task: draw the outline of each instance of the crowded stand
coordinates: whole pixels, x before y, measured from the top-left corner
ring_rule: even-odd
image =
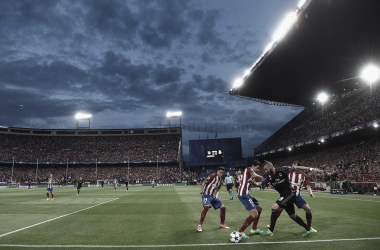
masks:
[[[298,161],[305,166],[325,170],[326,174],[321,174],[309,173],[310,180],[316,182],[337,181],[364,182],[373,182],[380,179],[380,157],[379,153],[380,149],[380,142],[379,138],[373,138],[366,141],[359,142],[346,145],[303,154],[293,155],[283,158],[273,159],[269,160],[276,166],[290,166],[294,161]]]
[[[323,136],[329,136],[333,133],[337,132],[346,131],[350,128],[375,120],[380,119],[380,87],[377,85],[367,85],[354,91],[340,95],[334,95],[329,102],[322,105],[318,104],[316,108],[312,109],[307,109],[286,125],[280,130],[273,140],[272,140],[259,152],[274,150],[310,140],[318,139]]]
[[[111,162],[134,161],[156,161],[157,159],[166,161],[173,160],[177,161],[180,139],[178,135],[124,136],[87,136],[83,137],[75,136],[36,136],[24,135],[6,134],[0,133],[0,160],[10,162],[14,159],[18,162],[37,162],[35,161],[44,162],[79,162]]]
[[[380,138],[377,136],[369,139],[336,147],[323,149],[300,154],[293,154],[286,157],[277,158],[273,156],[267,159],[277,167],[284,166],[290,166],[293,162],[298,161],[304,166],[321,169],[325,171],[323,174],[306,171],[311,182],[320,183],[322,185],[313,186],[314,189],[326,190],[324,188],[337,189],[343,189],[348,192],[369,193],[374,192],[380,180]]]
[[[68,179],[67,184],[76,183],[81,176],[86,183],[96,184],[98,180],[112,181],[116,178],[121,182],[128,180],[128,172],[129,174],[129,183],[150,183],[151,180],[156,180],[157,183],[173,183],[185,181],[185,182],[197,180],[199,179],[199,171],[180,170],[178,166],[162,166],[158,167],[144,166],[139,166],[129,167],[129,171],[127,166],[103,166],[95,168],[94,166],[71,166],[67,169],[65,165],[52,167],[50,166],[40,166],[37,171],[36,167],[28,166],[16,166],[13,171],[13,176],[12,181],[20,183],[26,183],[29,179],[34,183],[38,183],[38,184],[46,182],[49,175],[52,173],[57,184],[61,182],[66,184],[65,177],[67,172]],[[12,166],[0,166],[0,182],[7,183],[11,180],[12,170]]]

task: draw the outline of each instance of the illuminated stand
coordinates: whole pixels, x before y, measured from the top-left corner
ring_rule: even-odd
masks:
[[[75,115],[76,123],[76,128],[79,129],[90,129],[90,121],[92,116],[91,114],[87,114],[79,113]],[[84,123],[82,122],[80,121],[84,121]],[[87,126],[84,126],[85,125]]]
[[[167,112],[168,124],[169,134],[170,132],[170,118],[179,118],[180,120],[180,128],[181,134],[180,138],[179,151],[179,159],[180,177],[181,183],[182,181],[182,176],[181,174],[183,166],[183,162],[182,147],[182,131],[181,120],[182,112],[180,111],[176,111],[178,112]]]

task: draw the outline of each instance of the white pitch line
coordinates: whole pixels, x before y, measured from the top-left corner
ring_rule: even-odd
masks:
[[[17,232],[34,227],[45,223],[59,219],[67,216],[70,215],[86,210],[103,204],[116,200],[120,198],[117,198],[109,201],[108,201],[86,208],[73,212],[67,214],[54,218],[48,220],[32,225],[19,229],[13,231],[0,235],[0,238]]]
[[[0,247],[19,247],[42,248],[156,248],[179,247],[189,247],[212,246],[226,246],[249,245],[262,245],[285,244],[291,244],[310,243],[325,242],[348,241],[352,241],[375,240],[380,240],[380,236],[375,238],[366,238],[344,239],[317,240],[303,241],[290,241],[268,242],[257,242],[235,243],[225,243],[203,244],[185,244],[179,245],[181,244],[173,245],[20,245],[4,244],[0,244]]]

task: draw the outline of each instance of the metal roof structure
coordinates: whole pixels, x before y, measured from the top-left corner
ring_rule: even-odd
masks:
[[[368,84],[360,77],[364,67],[371,64],[380,67],[380,1],[376,0],[308,0],[303,8],[296,9],[297,19],[283,38],[273,43],[273,47],[265,52],[251,68],[249,73],[243,77],[242,86],[230,89],[230,95],[246,98],[273,105],[298,106],[310,107],[315,103],[318,93],[323,91],[328,95],[339,94],[356,89],[362,84]]]

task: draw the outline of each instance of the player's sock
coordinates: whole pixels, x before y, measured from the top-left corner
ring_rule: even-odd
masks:
[[[312,219],[312,214],[310,213],[311,214],[306,213],[306,216],[307,224],[310,228],[311,227]]]
[[[296,223],[305,228],[306,231],[310,231],[310,227],[304,223],[304,221],[297,215],[296,214],[296,218],[293,219]]]
[[[246,220],[239,230],[239,232],[244,232],[244,230],[255,220],[251,215],[249,216],[248,216]]]
[[[270,222],[270,226],[269,230],[272,232],[274,232],[275,225],[278,217],[278,210],[276,209],[272,209],[271,219]]]
[[[261,214],[261,212],[258,212],[258,217],[254,220],[253,224],[252,229],[255,230],[257,229],[257,225]]]
[[[54,199],[54,197],[53,193],[51,193],[52,199]]]
[[[49,193],[47,193],[47,198],[49,198]]]
[[[222,207],[224,208],[220,208],[220,213],[221,223],[222,225],[226,222],[225,221],[226,207]]]
[[[201,218],[199,224],[202,225],[204,220],[205,220],[206,215],[208,210],[209,210],[209,206],[205,206],[201,214]]]
[[[281,209],[279,209],[277,214],[278,216],[278,218],[281,214],[283,210]]]
[[[80,191],[78,189],[77,191],[78,195]]]

